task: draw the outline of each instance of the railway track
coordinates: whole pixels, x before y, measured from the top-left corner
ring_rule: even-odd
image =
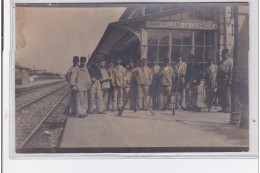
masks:
[[[62,83],[63,83],[66,81],[64,80],[60,81],[58,81],[50,83],[39,85],[29,87],[23,88],[16,88],[15,91],[15,96],[16,98],[21,96],[25,95],[34,91],[36,91],[42,88],[55,85]]]
[[[70,89],[65,92],[65,93],[52,108],[43,118],[41,121],[33,130],[26,138],[21,144],[19,147],[20,149],[25,147],[35,134],[41,127],[51,115],[53,115],[54,112],[58,106],[70,92],[72,90]]]
[[[31,101],[30,102],[18,107],[17,109],[16,107],[16,111],[22,110],[23,109],[41,100],[44,98],[45,98],[50,95],[63,88],[67,86],[67,84],[66,84],[62,85],[62,86],[57,88],[42,96]]]
[[[64,101],[64,98],[68,99],[69,97],[70,89],[68,85],[67,84],[61,86],[42,96],[41,97],[34,100],[17,108],[15,116],[16,116],[15,120],[16,124],[16,147],[17,149],[22,148],[26,145],[28,141],[32,138],[37,131],[45,122],[52,114],[55,116],[57,115],[53,114],[53,113],[59,105],[62,101],[63,107],[67,106],[67,101]],[[62,113],[63,119],[63,120],[68,117]],[[64,108],[63,108],[62,109],[63,112]]]

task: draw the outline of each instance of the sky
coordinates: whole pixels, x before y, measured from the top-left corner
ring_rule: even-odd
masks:
[[[26,67],[40,69],[45,69],[50,72],[61,73],[66,73],[67,69],[72,65],[72,57],[76,55],[89,57],[95,49],[101,38],[109,23],[118,21],[118,20],[126,8],[43,8],[21,7],[16,7],[16,49],[15,56],[16,64]]]

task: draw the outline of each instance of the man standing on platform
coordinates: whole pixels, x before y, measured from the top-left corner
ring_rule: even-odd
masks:
[[[68,115],[75,115],[76,111],[76,90],[72,90],[71,93],[68,104],[67,105],[65,109],[64,113]],[[71,88],[73,87],[70,82],[70,80],[73,72],[74,74],[78,66],[79,62],[79,58],[78,56],[74,56],[73,59],[73,66],[71,66],[68,70],[66,75],[66,79],[69,84]]]
[[[111,78],[106,67],[106,62],[103,58],[101,61],[101,76],[102,74],[101,82],[102,94],[103,92],[104,109],[109,110],[108,100],[108,96],[110,88],[110,84]]]
[[[186,83],[186,104],[187,110],[191,110],[199,112],[202,109],[197,106],[198,94],[198,86],[200,85],[200,81],[202,76],[202,71],[201,67],[197,62],[197,61],[193,55],[190,55],[190,59],[191,63],[189,65],[188,63],[187,69],[185,81]]]
[[[125,86],[125,99],[129,98],[130,102],[130,109],[134,110],[135,109],[137,92],[136,88],[137,88],[135,84],[133,83],[134,79],[134,76],[133,76],[135,68],[134,67],[134,63],[132,59],[131,60],[130,58],[129,63],[126,69]]]
[[[76,90],[76,117],[84,118],[86,115],[88,107],[88,90],[90,89],[91,85],[91,79],[89,75],[87,67],[85,66],[86,62],[86,57],[81,57],[80,60],[80,64],[78,68],[77,66],[74,74],[73,72],[70,81],[70,83],[72,87],[73,90]]]
[[[94,63],[90,68],[90,76],[92,81],[92,85],[90,91],[90,106],[89,113],[92,114],[93,114],[93,112],[96,104],[97,113],[101,114],[105,114],[103,104],[103,95],[101,87],[102,76],[101,71],[100,64],[100,60],[98,59],[96,59]]]
[[[177,104],[176,107],[178,108],[179,106],[177,105],[181,105],[182,109],[186,109],[185,100],[185,92],[186,94],[185,87],[185,78],[186,74],[187,64],[182,61],[182,57],[180,57],[179,56],[178,61],[174,66],[174,70],[176,77],[175,81],[176,85],[175,87],[178,87],[176,88],[177,92],[177,99],[179,100],[176,100]]]
[[[113,110],[111,111],[121,110],[123,103],[123,90],[125,74],[125,68],[121,65],[121,61],[120,57],[117,57],[115,67],[112,68],[111,73],[111,77],[112,81],[111,82],[113,89]]]
[[[208,66],[207,66],[205,74],[204,73],[205,78],[205,82],[206,98],[206,102],[208,109],[211,105],[213,100],[215,89],[216,91],[217,84],[216,79],[218,71],[218,66],[214,64],[213,58],[210,57],[208,60]]]
[[[222,110],[221,110],[218,112],[229,113],[230,111],[230,87],[232,80],[232,75],[233,61],[229,56],[229,51],[228,49],[224,49],[222,52],[222,61],[220,62],[218,76],[217,75],[218,87],[219,94]]]
[[[175,76],[174,71],[169,62],[169,60],[168,58],[164,58],[164,63],[160,70],[158,75],[160,79],[159,92],[159,109],[163,109],[166,105],[166,109],[171,109],[171,111],[174,107],[173,106],[173,101],[171,97],[172,97],[171,93],[173,86],[173,84],[175,80]]]
[[[152,80],[150,88],[150,94],[152,98],[152,103],[153,109],[157,109],[158,105],[159,95],[159,80],[158,73],[160,69],[160,65],[159,67],[157,60],[156,59],[152,59],[152,69],[151,67],[152,75]]]
[[[136,68],[136,73],[135,71],[136,78],[135,80],[137,84],[137,95],[138,93],[137,100],[137,108],[139,109],[148,110],[148,107],[147,109],[149,102],[149,98],[148,94],[150,85],[152,80],[152,72],[150,68],[148,67],[147,66],[147,59],[142,57],[140,66]]]

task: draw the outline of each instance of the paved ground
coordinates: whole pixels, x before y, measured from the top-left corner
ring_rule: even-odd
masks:
[[[212,112],[208,113],[204,108],[202,112],[198,113],[183,111],[176,111],[176,115],[172,116],[170,111],[157,111],[156,116],[151,116],[149,112],[140,111],[136,113],[127,109],[121,117],[116,116],[116,112],[110,112],[105,115],[97,115],[99,114],[90,115],[83,119],[81,118],[68,118],[66,126],[60,147],[62,148],[97,147],[248,147],[248,130],[238,128],[228,125],[230,114],[217,113],[217,110],[213,108]]]

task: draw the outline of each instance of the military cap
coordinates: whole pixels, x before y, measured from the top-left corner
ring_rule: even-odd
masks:
[[[86,61],[86,57],[80,57],[80,61]]]
[[[169,63],[169,58],[164,58],[164,62],[167,63]]]
[[[147,61],[147,59],[145,58],[141,58],[142,63],[143,61]]]
[[[73,58],[73,62],[78,62],[79,61],[79,57],[78,56],[74,56]]]
[[[222,51],[222,55],[224,55],[228,53],[229,53],[229,49],[223,49]]]
[[[103,58],[99,61],[101,62],[105,62],[107,61]]]

